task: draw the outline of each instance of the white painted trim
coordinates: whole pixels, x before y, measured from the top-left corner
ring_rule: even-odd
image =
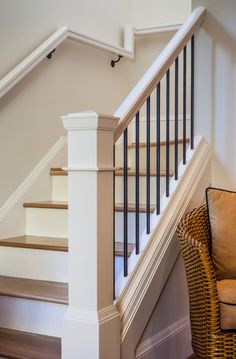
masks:
[[[120,55],[127,58],[133,59],[134,55],[134,52],[118,46],[113,46],[113,45],[106,42],[100,40],[94,37],[89,36],[69,29],[68,34],[68,38],[72,40],[73,40],[93,46],[100,49],[105,50],[114,54]]]
[[[199,7],[195,9],[187,20],[174,36],[161,53],[155,60],[136,85],[130,92],[123,102],[118,108],[114,114],[114,116],[120,118],[120,122],[115,132],[114,138],[116,142],[132,120],[135,115],[139,110],[159,82],[182,50],[184,46],[188,43],[192,36],[200,26],[204,19],[206,13],[206,9],[202,7]]]
[[[49,165],[52,160],[62,147],[67,141],[67,137],[66,136],[62,136],[42,159],[20,185],[13,193],[3,205],[0,209],[0,223],[4,220],[9,213],[20,200],[22,197],[28,190],[39,176]]]
[[[27,56],[0,80],[0,99],[22,79],[53,50],[65,40],[68,39],[87,44],[96,48],[104,50],[124,57],[130,59],[134,59],[134,36],[137,35],[137,36],[176,30],[181,24],[168,24],[162,26],[154,25],[146,27],[135,27],[131,25],[127,25],[124,30],[124,47],[116,46],[96,38],[71,29],[65,26],[61,27],[56,31],[38,47]]]
[[[0,98],[2,97],[14,86],[34,68],[38,64],[55,48],[67,38],[68,34],[68,28],[64,26],[60,28],[46,40],[38,47],[26,57],[6,75],[0,80]]]
[[[144,26],[135,26],[134,29],[134,34],[137,36],[147,35],[159,33],[163,33],[172,31],[176,31],[184,24],[182,23],[178,23],[174,24],[165,24],[157,26],[158,25]]]
[[[190,323],[189,316],[185,316],[160,332],[156,334],[152,337],[148,339],[138,346],[136,353],[136,359],[140,359],[143,358],[156,348],[165,342],[169,341],[170,340],[175,336],[181,332],[188,328],[189,328],[190,331]]]

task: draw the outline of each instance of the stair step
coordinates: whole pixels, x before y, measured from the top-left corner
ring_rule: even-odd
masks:
[[[37,236],[29,236],[25,235],[25,236],[14,237],[0,240],[0,246],[9,247],[25,248],[32,249],[48,250],[68,252],[68,240],[64,238],[49,237]],[[119,242],[115,242],[115,256],[123,256],[123,244]],[[134,248],[134,244],[129,244],[128,249],[128,255],[132,255],[131,254]]]
[[[50,175],[55,176],[66,176],[68,175],[68,171],[63,169],[64,168],[58,167],[54,167],[50,169]],[[117,167],[116,166],[115,171],[119,171],[123,169],[122,167]],[[130,169],[130,167],[127,168]]]
[[[61,168],[51,168],[50,173],[50,175],[57,176],[66,176],[68,175],[68,171],[64,170]],[[116,171],[116,176],[123,176],[124,174],[124,170],[120,168],[117,168]],[[136,175],[135,171],[129,170],[128,171],[128,176],[134,176]],[[160,172],[160,176],[163,177],[167,176],[166,175],[166,171],[162,170]],[[140,171],[139,174],[140,177],[146,176],[146,171]],[[149,175],[153,177],[156,176],[156,173],[152,171]],[[169,173],[170,176],[173,176],[175,172],[171,171]],[[131,146],[133,145],[129,145]],[[129,147],[131,148],[133,147]]]
[[[26,235],[22,236],[3,239],[0,240],[0,246],[9,247],[25,248],[32,249],[48,250],[57,251],[67,252],[68,250],[68,243],[67,239],[63,238],[50,237],[36,236],[29,236]]]
[[[57,337],[52,337],[44,335],[36,334],[29,333],[10,329],[0,328],[0,354],[2,357],[16,359],[61,359],[61,339]]]
[[[139,145],[140,148],[147,147],[146,143],[144,142],[140,142]],[[136,147],[136,143],[130,143],[132,144],[128,145],[128,148],[131,149]],[[160,146],[166,146],[166,141],[160,141]],[[151,142],[150,145],[152,147],[156,147],[157,143],[155,142]],[[174,140],[170,140],[169,143],[171,145],[175,144],[175,141]],[[178,144],[182,144],[183,143],[183,139],[179,139],[178,142]],[[189,143],[190,141],[190,140],[188,137],[186,140],[186,143]]]
[[[27,279],[7,276],[0,276],[0,296],[14,297],[33,300],[61,304],[68,304],[68,283],[63,283],[48,281]]]
[[[55,201],[40,201],[38,202],[31,202],[25,203],[23,204],[24,208],[37,208],[56,209],[68,209],[68,204],[67,202]],[[123,211],[123,204],[117,203],[115,207],[115,210],[119,212],[122,211]],[[131,205],[133,204],[129,205],[128,206],[128,211],[131,212],[135,212],[135,205]],[[146,206],[142,205],[140,205],[140,212],[142,213],[146,212]],[[155,208],[154,206],[151,206],[150,210],[152,211],[150,212],[154,212]]]

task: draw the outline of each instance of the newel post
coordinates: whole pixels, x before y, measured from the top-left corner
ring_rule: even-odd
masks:
[[[69,223],[69,305],[64,319],[62,345],[62,359],[120,359],[120,323],[119,314],[116,307],[113,303],[113,172],[113,134],[118,122],[117,118],[102,115],[92,112],[70,114],[62,117],[64,126],[68,133],[68,189]]]

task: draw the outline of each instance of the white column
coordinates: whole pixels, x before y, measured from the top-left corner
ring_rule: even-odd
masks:
[[[120,359],[120,318],[116,307],[113,303],[113,169],[113,133],[118,123],[118,118],[111,117],[91,112],[84,112],[62,116],[64,126],[68,133],[68,193],[69,215],[69,306],[64,319],[62,345],[62,359]]]

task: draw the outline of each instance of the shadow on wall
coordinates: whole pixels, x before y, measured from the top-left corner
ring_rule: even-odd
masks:
[[[236,144],[231,135],[236,132],[236,123],[235,119],[236,109],[235,77],[236,57],[236,36],[227,26],[208,11],[206,20],[204,24],[204,30],[211,41],[211,58],[209,58],[211,63],[207,63],[207,55],[205,61],[205,66],[211,74],[208,78],[211,78],[211,87],[210,92],[211,98],[205,99],[204,104],[205,107],[211,106],[209,113],[211,113],[211,128],[210,141],[214,150],[213,165],[213,171],[212,176],[214,185],[227,188],[235,189],[236,170],[232,167],[232,158],[236,153]]]

